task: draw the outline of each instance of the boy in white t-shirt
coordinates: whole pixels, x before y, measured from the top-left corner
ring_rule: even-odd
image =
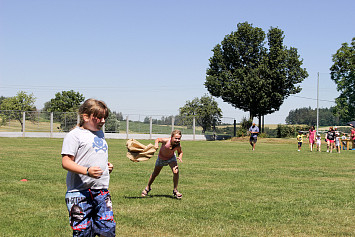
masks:
[[[109,185],[110,175],[113,169],[113,165],[108,160],[108,146],[101,129],[108,115],[108,108],[104,102],[92,99],[88,99],[79,107],[80,122],[78,126],[68,133],[64,139],[62,149],[62,165],[64,169],[68,170],[66,181],[67,187],[67,192],[65,198],[69,213],[70,225],[73,230],[73,236],[93,236],[97,235],[109,237],[115,236],[115,229],[116,225],[113,214],[111,196],[108,190]]]

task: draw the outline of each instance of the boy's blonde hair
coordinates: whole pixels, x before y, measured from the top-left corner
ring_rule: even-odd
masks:
[[[177,134],[181,136],[182,136],[182,134],[180,130],[174,130],[173,132],[172,130],[171,137],[172,137],[176,135]]]
[[[89,116],[93,115],[95,117],[103,118],[107,119],[109,113],[107,105],[102,101],[94,99],[88,99],[79,107],[79,111],[78,111],[80,118],[79,126],[83,126],[84,124],[84,122],[83,115],[87,115]]]

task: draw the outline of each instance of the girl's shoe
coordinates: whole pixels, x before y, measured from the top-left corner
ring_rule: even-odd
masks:
[[[149,188],[149,190],[146,188],[142,191],[141,195],[142,197],[146,197],[151,190],[151,188]]]
[[[182,198],[182,194],[176,190],[177,191],[173,190],[173,194],[175,198],[180,199]]]

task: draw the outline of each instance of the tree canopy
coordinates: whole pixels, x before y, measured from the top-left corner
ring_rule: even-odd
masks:
[[[80,105],[85,99],[85,98],[81,93],[72,90],[68,91],[56,92],[55,97],[45,104],[45,106],[44,110],[50,112],[76,112]]]
[[[302,62],[299,58],[296,48],[291,47],[290,49],[283,45],[283,31],[277,28],[271,28],[268,32],[267,36],[269,48],[265,47],[265,33],[261,28],[255,27],[247,22],[237,24],[237,31],[225,36],[224,40],[213,48],[213,56],[209,59],[210,63],[207,72],[205,86],[212,95],[217,97],[237,108],[250,113],[250,117],[260,116],[272,113],[278,110],[284,101],[289,95],[298,93],[302,90],[297,84],[302,82],[308,75],[307,70],[301,68]]]
[[[222,116],[222,110],[218,107],[218,103],[214,100],[212,96],[205,95],[200,98],[196,98],[191,101],[187,101],[185,105],[179,109],[181,119],[185,120],[185,123],[191,123],[193,115],[194,116],[198,125],[202,127],[204,133],[212,127],[219,123]]]
[[[340,117],[341,121],[346,123],[355,119],[355,36],[352,40],[351,45],[347,43],[343,43],[342,45],[332,57],[333,64],[330,69],[331,71],[331,78],[337,85],[337,89],[340,93],[339,97],[336,100],[336,105],[334,109],[334,113]]]
[[[36,111],[36,107],[34,105],[36,99],[33,94],[27,94],[27,93],[23,91],[19,91],[16,96],[13,97],[3,98],[2,99],[0,107],[1,110],[4,110],[1,115],[2,119],[2,123],[9,120],[14,119],[20,122],[22,128],[23,124],[23,117],[22,112],[27,112]],[[30,120],[34,120],[35,117],[31,112],[27,118],[30,118]]]

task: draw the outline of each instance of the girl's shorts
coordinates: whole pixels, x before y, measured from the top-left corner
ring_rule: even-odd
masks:
[[[175,154],[173,157],[168,160],[161,160],[159,157],[159,155],[156,161],[155,166],[166,166],[170,163],[174,162],[178,162],[177,161]]]
[[[70,225],[73,230],[73,236],[94,236],[94,234],[103,235],[109,237],[115,236],[115,231],[116,225],[113,214],[111,198],[109,191],[107,189],[95,190],[91,190],[86,190],[75,192],[67,192],[65,198],[66,203],[69,214]]]

